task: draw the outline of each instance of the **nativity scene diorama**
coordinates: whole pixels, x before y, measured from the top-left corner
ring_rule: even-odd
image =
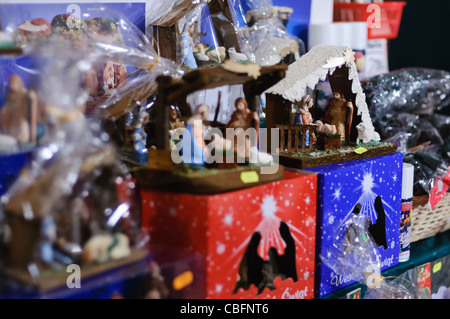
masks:
[[[394,144],[380,142],[380,136],[374,129],[361,85],[359,80],[354,58],[354,53],[349,47],[317,45],[298,60],[290,65],[286,72],[286,77],[266,91],[266,125],[270,139],[271,129],[279,128],[280,140],[280,147],[271,151],[279,154],[281,164],[296,168],[306,168],[395,153],[396,148]],[[318,94],[317,85],[321,81],[328,81],[334,95],[324,113],[317,108],[317,98]]]
[[[260,67],[255,64],[238,64],[229,61],[215,68],[198,69],[185,74],[181,79],[164,76],[157,77],[158,86],[154,114],[154,136],[148,136],[152,142],[148,150],[148,167],[139,169],[138,180],[142,186],[156,189],[194,193],[218,193],[257,185],[283,179],[284,169],[274,159],[272,155],[260,149],[260,117],[258,113],[261,93],[285,76],[286,64],[269,67]],[[222,102],[219,94],[216,105],[188,105],[187,98],[190,94],[200,90],[204,90],[231,85],[243,85],[243,95],[230,100],[229,105]],[[223,123],[217,120],[221,110],[233,110],[229,120]],[[215,115],[208,121],[210,113]],[[263,168],[267,169],[268,173],[263,173]]]
[[[226,57],[225,47],[218,44],[216,36],[207,3],[204,1],[198,1],[194,3],[190,0],[181,1],[166,14],[158,14],[156,10],[149,19],[151,20],[152,37],[156,51],[160,56],[171,60],[180,63],[185,71],[189,71],[205,67],[214,67],[222,63]]]

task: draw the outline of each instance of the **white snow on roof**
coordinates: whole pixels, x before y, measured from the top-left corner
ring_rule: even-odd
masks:
[[[328,73],[332,74],[337,67],[345,64],[349,70],[349,80],[352,80],[352,91],[356,96],[355,102],[357,109],[357,114],[361,116],[361,123],[357,124],[358,136],[357,141],[367,142],[380,140],[379,134],[375,131],[372,123],[363,91],[359,79],[355,62],[346,55],[351,49],[344,46],[337,46],[317,45],[295,62],[288,67],[285,78],[265,92],[268,93],[281,95],[285,99],[294,102],[300,100],[307,92],[307,88],[314,89],[317,83],[326,79]]]

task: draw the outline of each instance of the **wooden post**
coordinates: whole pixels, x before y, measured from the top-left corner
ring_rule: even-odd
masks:
[[[299,142],[299,138],[300,130],[298,128],[294,128],[295,132],[295,148],[296,152],[298,152]]]
[[[156,145],[157,149],[162,150],[170,150],[169,133],[169,122],[170,118],[169,107],[166,103],[166,86],[171,82],[171,77],[161,76],[157,78],[158,85],[158,89],[159,93],[156,102],[156,114],[157,118],[155,126],[156,132]]]
[[[280,148],[283,152],[285,149],[285,130],[283,126],[277,126],[278,129],[280,129],[280,140],[281,140],[280,144]]]
[[[177,61],[177,49],[179,41],[177,29],[176,24],[170,27],[154,25],[153,28],[153,35],[155,40],[154,43],[154,47],[157,53],[162,57],[166,58],[175,62]]]

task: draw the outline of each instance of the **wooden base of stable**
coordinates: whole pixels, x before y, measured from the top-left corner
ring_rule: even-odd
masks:
[[[21,48],[0,48],[0,55],[21,55],[23,52]]]
[[[0,271],[2,275],[23,283],[35,288],[37,292],[46,292],[60,288],[67,287],[67,280],[71,273],[67,272],[65,268],[59,271],[51,270],[42,272],[38,278],[32,278],[27,270],[23,269],[18,269],[4,268]],[[81,266],[80,277],[81,282],[89,278],[114,269],[142,261],[147,257],[147,252],[140,250],[133,250],[128,257],[113,261],[106,262],[104,263]]]
[[[234,169],[210,169],[192,170],[188,172],[179,172],[145,168],[138,170],[135,175],[137,179],[139,186],[157,190],[181,193],[202,194],[213,194],[226,192],[260,185],[284,179],[284,167],[280,165],[277,167],[273,165],[264,167],[268,170],[272,169],[277,171],[272,174],[261,174],[262,167],[238,167]]]
[[[381,146],[368,148],[366,152],[359,154],[353,151],[357,147],[352,147],[342,146],[338,154],[331,154],[326,151],[318,151],[314,152],[316,156],[310,155],[313,153],[308,153],[301,157],[294,156],[293,154],[283,153],[279,153],[279,160],[280,164],[290,168],[303,169],[327,165],[356,160],[385,155],[395,153],[396,149],[396,145],[385,145]]]

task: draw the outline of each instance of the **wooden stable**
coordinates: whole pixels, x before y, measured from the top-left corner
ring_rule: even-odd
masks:
[[[203,2],[199,1],[193,3],[192,0],[184,0],[175,6],[170,12],[170,13],[162,17],[151,23],[153,30],[154,47],[159,56],[166,58],[173,61],[179,61],[179,55],[178,48],[180,41],[181,30],[179,30],[178,21],[198,7]]]
[[[281,165],[274,174],[261,174],[261,168],[256,165],[221,165],[212,169],[207,168],[199,171],[191,171],[182,164],[174,164],[170,156],[169,114],[170,106],[177,106],[180,110],[182,118],[187,119],[192,115],[191,107],[186,103],[187,96],[195,91],[209,89],[222,86],[242,84],[245,98],[248,102],[250,110],[254,111],[259,107],[260,95],[266,90],[285,77],[286,65],[278,65],[269,67],[259,67],[259,76],[249,75],[243,67],[241,72],[231,71],[222,66],[206,69],[197,69],[186,74],[180,79],[164,76],[157,77],[158,91],[156,103],[155,143],[156,149],[149,149],[149,163],[148,167],[140,169],[136,175],[141,186],[149,188],[191,193],[219,193],[262,184],[282,179],[285,171]],[[205,121],[205,125],[224,129],[226,124],[215,121]],[[253,175],[251,182],[243,182],[248,180],[242,177],[247,174]]]
[[[227,53],[229,48],[234,47],[239,54],[241,51],[239,40],[237,36],[235,28],[235,24],[231,11],[230,0],[209,0],[208,5],[212,20],[216,35],[219,45],[225,47]]]
[[[351,49],[346,47],[328,46],[319,45],[313,48],[294,63],[290,64],[285,78],[266,91],[266,125],[269,141],[271,137],[271,129],[280,129],[280,149],[268,149],[272,153],[277,153],[280,157],[280,163],[286,166],[299,169],[331,164],[393,153],[397,150],[394,144],[379,143],[379,135],[375,131],[372,124],[365,98],[358,76]],[[340,91],[353,105],[355,110],[352,115],[352,123],[350,133],[346,132],[346,141],[342,142],[338,139],[316,133],[317,141],[313,146],[311,136],[315,126],[307,127],[292,125],[292,105],[310,92],[314,92],[318,83],[327,79],[333,92]],[[309,147],[305,147],[306,130],[310,131]],[[312,112],[314,120],[318,120],[313,109]]]

